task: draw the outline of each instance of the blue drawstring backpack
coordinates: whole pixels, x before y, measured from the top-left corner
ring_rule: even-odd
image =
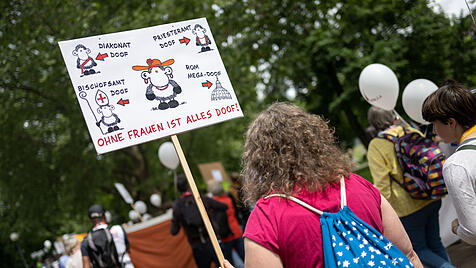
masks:
[[[323,212],[313,207],[300,199],[282,194],[272,194],[265,197],[265,199],[272,197],[283,197],[295,202],[320,216],[320,220],[322,232],[323,244],[324,263],[326,268],[341,267],[372,267],[376,268],[393,267],[402,267],[409,268],[413,266],[405,255],[387,239],[375,229],[357,217],[347,205],[346,198],[344,177],[340,179],[341,190],[341,209],[336,213]]]

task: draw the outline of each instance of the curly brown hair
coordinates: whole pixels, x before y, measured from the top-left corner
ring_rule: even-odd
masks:
[[[296,186],[303,188],[310,192],[314,192],[325,189],[328,185],[339,180],[340,176],[348,176],[351,168],[350,162],[335,144],[334,131],[319,115],[314,115],[306,112],[301,108],[288,103],[275,103],[266,110],[260,113],[256,119],[251,123],[246,134],[245,149],[242,159],[243,163],[244,190],[246,202],[254,203],[260,198],[273,192],[292,195]]]

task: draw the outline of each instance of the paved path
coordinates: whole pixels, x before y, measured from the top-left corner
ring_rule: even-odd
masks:
[[[476,245],[470,245],[464,242],[460,241],[453,244],[447,247],[447,251],[454,266],[458,268],[476,268]]]

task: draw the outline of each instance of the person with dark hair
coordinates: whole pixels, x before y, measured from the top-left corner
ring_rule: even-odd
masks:
[[[93,227],[92,229],[84,239],[81,244],[81,249],[83,268],[100,268],[98,267],[116,268],[123,267],[121,260],[123,256],[119,256],[114,239],[115,235],[113,234],[112,227],[107,226],[105,215],[105,210],[103,206],[98,204],[95,204],[90,207],[88,211],[88,217]],[[124,231],[122,239],[125,240],[123,244],[127,245],[128,250],[128,243],[127,236]],[[125,267],[133,267],[131,264]]]
[[[243,190],[242,191],[243,184],[241,175],[237,172],[232,172],[230,175],[231,184],[227,192],[234,202],[235,207],[236,211],[236,216],[243,230],[245,229],[246,223],[249,217],[250,213],[250,208],[245,204]]]
[[[443,168],[443,175],[448,188],[448,192],[452,197],[458,218],[453,221],[452,226],[452,231],[462,239],[471,244],[476,244],[476,96],[471,93],[466,87],[451,80],[437,90],[428,96],[424,102],[422,108],[422,112],[423,118],[433,124],[435,133],[446,143],[455,143],[459,144],[455,152],[445,162]]]
[[[173,217],[170,231],[172,235],[177,235],[182,225],[184,229],[189,243],[192,248],[193,255],[198,268],[209,268],[212,261],[219,267],[219,262],[214,250],[197,206],[192,193],[189,188],[188,182],[186,176],[180,173],[177,177],[177,189],[181,194],[181,198],[175,201],[173,207]],[[224,211],[228,209],[227,205],[205,196],[200,196],[208,213],[211,210],[220,210]]]
[[[228,221],[223,223],[229,225],[224,227],[229,234],[221,237],[223,252],[225,258],[229,260],[233,265],[232,254],[233,249],[237,251],[238,256],[244,261],[244,244],[242,236],[242,230],[240,226],[236,217],[235,209],[232,198],[226,194],[222,184],[218,181],[212,181],[208,186],[209,192],[213,195],[213,199],[225,204],[229,207],[226,211],[226,217]]]
[[[367,158],[374,185],[389,202],[395,210],[411,240],[414,249],[420,258],[423,264],[432,267],[452,267],[449,257],[441,241],[439,230],[439,210],[441,206],[441,199],[436,200],[425,200],[413,199],[410,195],[401,185],[403,185],[403,172],[396,154],[394,143],[391,141],[383,138],[377,137],[378,133],[392,129],[396,132],[396,135],[400,137],[404,135],[405,130],[421,133],[396,119],[392,112],[373,106],[368,110],[368,120],[371,128],[373,128],[373,135],[368,147]]]
[[[389,243],[402,251],[416,267],[422,267],[418,257],[413,250],[409,239],[391,206],[367,180],[350,172],[350,162],[335,144],[334,131],[320,116],[311,114],[294,105],[285,103],[276,103],[260,113],[247,129],[243,159],[244,192],[247,202],[257,203],[249,218],[245,231],[245,265],[251,267],[324,267],[325,260],[332,261],[336,256],[324,256],[325,250],[342,246],[323,242],[324,237],[331,239],[323,224],[327,221],[329,215],[342,215],[343,211],[351,211],[362,221],[388,238]],[[359,250],[359,256],[349,260],[365,266],[363,259],[372,256],[363,251],[361,259]],[[277,195],[304,201],[309,207],[279,197],[269,197]],[[333,229],[351,222],[340,222],[336,221],[332,223]],[[310,207],[325,213],[327,214],[312,213]],[[348,260],[339,265],[350,265]],[[343,247],[346,255],[350,248]],[[354,242],[360,243],[361,235]],[[339,234],[346,237],[347,232]],[[336,251],[337,256],[344,253]],[[224,267],[230,267],[228,263]],[[368,262],[373,265],[373,261]]]

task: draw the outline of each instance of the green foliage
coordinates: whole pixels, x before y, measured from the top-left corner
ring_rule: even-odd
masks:
[[[121,182],[128,188],[134,199],[147,201],[151,193],[160,192],[166,203],[174,199],[173,175],[158,162],[157,149],[165,139],[97,156],[87,130],[58,47],[58,41],[134,29],[200,17],[207,18],[244,113],[246,117],[178,135],[199,188],[203,190],[205,186],[197,167],[199,163],[221,161],[227,171],[239,171],[244,135],[247,124],[268,104],[277,100],[291,100],[313,112],[329,118],[343,146],[350,145],[356,136],[366,141],[363,133],[368,105],[361,97],[358,88],[358,76],[363,66],[375,62],[386,64],[396,72],[402,88],[413,79],[426,78],[438,83],[445,77],[451,77],[469,85],[476,84],[473,64],[476,60],[476,45],[469,30],[471,22],[469,17],[450,19],[429,8],[426,0],[400,1],[387,0],[305,1],[288,0],[236,1],[211,0],[191,1],[152,1],[148,0],[108,1],[11,0],[0,2],[0,78],[0,219],[0,258],[6,267],[20,266],[21,262],[15,248],[9,241],[8,235],[15,230],[20,234],[19,242],[31,264],[28,254],[42,248],[44,239],[53,240],[64,233],[85,232],[90,227],[85,214],[92,203],[101,203],[113,213],[115,223],[127,221],[128,206],[123,202],[113,186],[113,182]],[[297,92],[295,99],[288,98],[290,87]],[[160,213],[166,207],[152,211]]]

